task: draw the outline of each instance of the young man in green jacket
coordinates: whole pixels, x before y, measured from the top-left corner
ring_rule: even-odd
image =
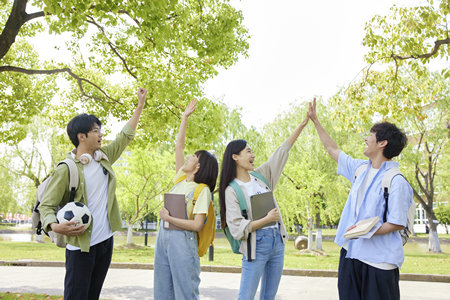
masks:
[[[76,148],[68,154],[68,158],[74,160],[78,168],[79,184],[74,198],[74,202],[81,202],[87,205],[92,215],[92,223],[86,230],[84,225],[75,226],[75,221],[58,224],[55,213],[57,205],[64,206],[69,200],[69,171],[66,165],[62,164],[57,167],[50,181],[39,207],[44,230],[59,233],[66,236],[66,271],[64,287],[64,299],[98,299],[110,264],[113,250],[113,236],[114,232],[121,229],[121,221],[118,203],[115,193],[116,187],[116,177],[112,167],[113,163],[118,159],[128,144],[132,141],[145,101],[147,90],[139,87],[138,94],[138,105],[132,117],[117,136],[115,140],[102,148],[101,144],[103,135],[101,131],[101,123],[94,115],[82,114],[75,117],[67,124],[67,132],[69,137]]]

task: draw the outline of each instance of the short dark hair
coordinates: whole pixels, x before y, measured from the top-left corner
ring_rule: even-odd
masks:
[[[67,128],[67,133],[74,146],[78,148],[79,142],[77,135],[81,132],[87,136],[88,132],[92,130],[95,123],[101,128],[101,123],[99,119],[95,116],[91,114],[90,115],[83,113],[75,117],[68,123]]]
[[[198,162],[200,166],[199,170],[195,173],[194,178],[194,182],[199,183],[203,183],[209,186],[211,192],[214,192],[218,175],[218,164],[217,160],[214,155],[209,152],[205,150],[200,150],[195,152],[195,154],[198,158]]]
[[[221,226],[224,230],[226,226],[226,214],[225,195],[225,191],[229,184],[236,178],[236,174],[237,170],[236,163],[232,156],[234,154],[238,154],[243,150],[244,150],[248,142],[242,139],[238,139],[230,142],[227,146],[223,156],[221,173],[219,189],[219,202],[220,206]]]
[[[399,155],[407,144],[407,138],[404,132],[403,132],[394,124],[387,122],[381,122],[374,125],[370,130],[370,132],[375,133],[377,142],[386,140],[387,144],[383,151],[383,156],[390,159]]]

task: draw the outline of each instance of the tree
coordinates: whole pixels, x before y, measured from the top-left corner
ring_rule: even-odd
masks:
[[[363,132],[368,129],[375,120],[391,120],[405,129],[410,137],[410,145],[400,157],[406,167],[406,175],[414,190],[414,197],[426,210],[430,228],[429,252],[441,252],[436,227],[433,205],[435,198],[435,182],[445,159],[442,155],[448,146],[448,123],[449,117],[447,109],[449,102],[448,96],[450,71],[444,66],[450,54],[449,21],[450,6],[448,1],[436,1],[429,0],[424,4],[412,7],[392,7],[389,16],[376,16],[366,24],[366,34],[362,43],[369,48],[365,59],[369,64],[362,77],[338,93],[331,102],[336,112],[336,117],[345,121],[346,127]],[[442,68],[439,73],[430,73],[429,69],[430,62],[443,59]],[[370,70],[374,64],[379,64],[380,71]]]
[[[450,13],[450,5],[448,0],[435,1],[431,0],[426,0],[417,6],[403,7],[393,6],[389,15],[385,16],[377,15],[367,22],[365,28],[366,34],[363,40],[363,45],[367,46],[369,50],[365,57],[369,65],[367,73],[373,64],[380,62],[390,64],[394,66],[394,71],[390,75],[391,82],[395,82],[396,77],[400,68],[406,67],[420,74],[423,70],[424,66],[432,60],[437,58],[446,59],[450,54],[449,20],[448,17]],[[443,68],[442,73],[446,79],[450,77],[450,69]]]
[[[149,144],[146,148],[137,147],[133,147],[123,155],[115,168],[118,182],[117,187],[117,196],[119,203],[122,217],[126,222],[128,227],[127,244],[132,244],[132,235],[133,225],[143,220],[148,215],[152,213],[158,215],[162,202],[161,195],[169,190],[174,176],[173,164],[173,154],[161,149],[155,149]]]
[[[342,178],[336,174],[336,164],[323,147],[313,126],[309,123],[304,129],[298,139],[290,151],[289,158],[275,192],[286,226],[291,229],[301,222],[308,228],[309,242],[309,250],[312,250],[312,233],[314,224],[316,228],[316,250],[322,250],[321,243],[322,239],[321,228],[324,224],[333,225],[338,223],[349,189],[349,184]],[[307,109],[306,105],[293,104],[287,113],[281,115],[272,123],[265,127],[263,136],[266,142],[266,153],[271,154],[267,149],[274,149],[280,145],[303,119],[306,114]],[[337,121],[333,123],[330,117],[332,112],[328,111],[326,106],[319,104],[318,111],[321,122],[338,144],[353,150],[360,148],[353,143],[355,137],[340,127]]]
[[[30,118],[40,113],[53,114],[60,127],[67,122],[68,117],[80,110],[88,110],[102,118],[111,116],[121,120],[128,119],[134,106],[136,86],[144,86],[148,89],[147,106],[141,118],[141,126],[146,128],[146,139],[156,141],[170,136],[170,128],[178,122],[177,118],[182,110],[181,106],[191,98],[202,96],[202,84],[209,78],[217,74],[217,68],[230,66],[237,61],[239,55],[246,55],[248,34],[242,23],[242,13],[233,8],[226,0],[196,1],[142,1],[34,0],[31,6],[27,0],[1,1],[0,19],[3,25],[3,30],[0,36],[0,108],[1,116],[0,137],[2,141],[16,142],[26,137],[22,125],[30,124]],[[31,42],[32,38],[54,43],[60,54],[50,61],[41,61]],[[63,89],[57,82],[58,77],[68,81],[69,89]],[[63,99],[56,108],[50,103],[54,96]]]
[[[437,205],[439,206],[435,209],[435,213],[437,217],[437,218],[442,225],[445,226],[446,233],[449,234],[448,227],[449,225],[450,227],[450,204],[447,203],[446,205]]]
[[[397,89],[388,89],[391,84],[389,80],[395,70],[390,68],[380,72],[371,71],[367,77],[340,92],[332,101],[332,106],[339,112],[335,115],[346,123],[348,128],[355,128],[362,132],[369,129],[374,121],[385,120],[393,122],[405,130],[409,138],[409,145],[400,156],[401,167],[408,180],[413,187],[414,197],[426,211],[430,229],[429,252],[441,252],[436,229],[436,218],[432,208],[436,198],[436,182],[440,185],[438,190],[444,192],[444,182],[438,178],[441,172],[446,170],[441,167],[446,165],[449,156],[442,155],[448,152],[448,132],[447,125],[449,118],[448,112],[450,87],[448,80],[442,74],[425,71],[420,74],[406,70],[399,71],[396,78]]]
[[[14,189],[16,180],[16,176],[7,169],[0,167],[0,212],[5,218],[5,213],[10,212],[16,212],[17,208],[17,202],[13,200],[15,199],[15,194]],[[9,161],[5,161],[5,158],[0,158],[0,165],[9,165],[10,163]]]
[[[15,188],[15,192],[17,205],[24,208],[24,212],[29,213],[34,206],[35,202],[36,189],[52,172],[57,163],[63,159],[69,142],[68,138],[61,134],[57,129],[50,127],[47,120],[43,118],[35,117],[29,125],[25,126],[26,138],[19,143],[12,145],[5,145],[5,151],[2,155],[3,160],[0,164],[0,169],[6,170],[14,176],[19,184]],[[25,201],[18,201],[20,199]]]

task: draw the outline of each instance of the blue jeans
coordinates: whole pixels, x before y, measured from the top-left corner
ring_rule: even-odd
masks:
[[[167,299],[188,300],[195,299],[199,299],[200,269],[200,262],[198,254],[197,236],[196,232],[164,229],[161,221],[158,233],[155,248],[154,275],[154,299],[162,300]]]
[[[255,296],[258,285],[261,279],[260,299],[274,299],[277,292],[283,269],[284,261],[284,249],[285,247],[281,237],[279,228],[270,228],[266,229],[260,229],[256,231],[256,258],[249,263],[243,255],[242,264],[242,272],[238,300],[253,300]]]

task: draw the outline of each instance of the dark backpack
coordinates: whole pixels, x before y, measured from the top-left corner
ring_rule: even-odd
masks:
[[[248,219],[248,209],[244,193],[237,182],[234,180],[229,184],[234,190],[237,196],[239,203],[241,211],[242,216],[246,219]],[[240,255],[239,251],[242,240],[238,240],[234,239],[229,230],[228,226],[225,226],[224,232],[229,242],[233,252]],[[249,173],[265,183],[267,187],[270,187],[265,177],[260,173],[254,171]],[[250,263],[252,261],[251,254],[251,233],[249,233],[247,240],[247,247],[249,255],[247,259]]]

